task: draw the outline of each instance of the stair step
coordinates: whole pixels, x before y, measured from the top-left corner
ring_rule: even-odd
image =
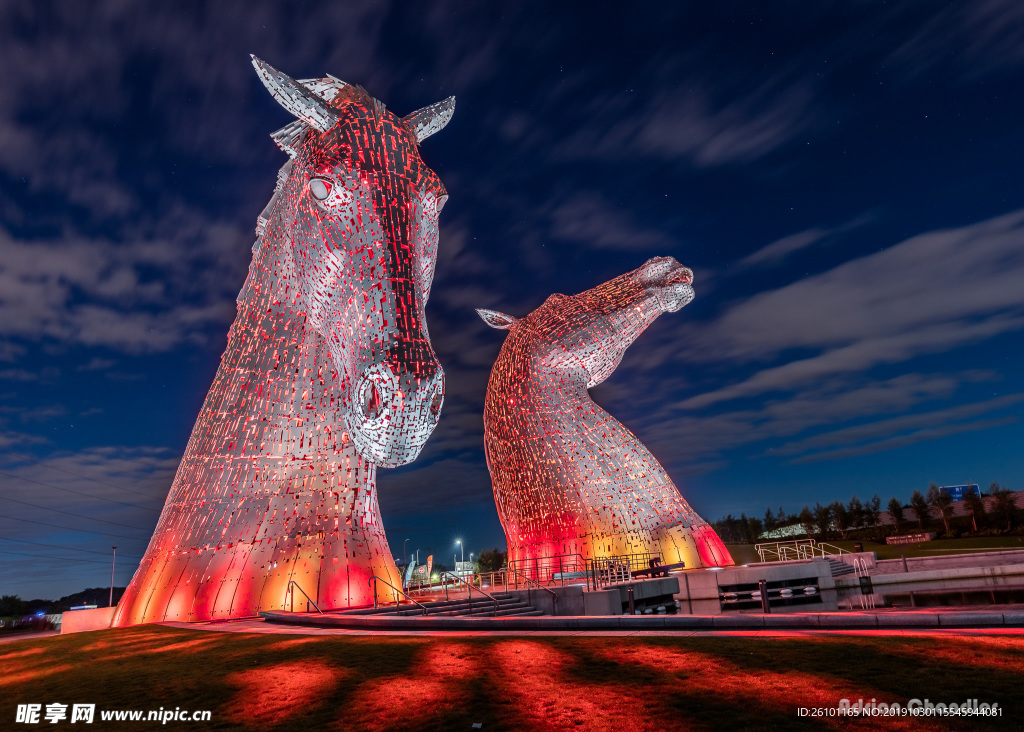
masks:
[[[429,615],[449,615],[454,616],[471,614],[483,612],[494,612],[494,603],[488,599],[483,601],[474,599],[472,603],[465,601],[451,601],[438,604],[427,603],[423,604]],[[423,610],[418,606],[403,606],[399,609],[392,608],[384,612],[379,612],[374,614],[403,616],[423,615]],[[498,606],[499,610],[503,608],[525,606],[525,603],[512,599],[510,600],[499,601]]]
[[[825,557],[830,567],[831,575],[834,577],[849,574],[855,572],[855,568],[852,566],[834,559],[827,557]]]

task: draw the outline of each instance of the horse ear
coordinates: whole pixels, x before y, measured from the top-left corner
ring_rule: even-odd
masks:
[[[493,328],[504,330],[508,329],[516,323],[518,319],[514,317],[500,312],[487,309],[478,308],[476,311],[483,321],[488,325]]]
[[[414,134],[419,142],[439,131],[445,127],[452,117],[455,106],[455,97],[451,96],[446,99],[423,108],[403,117],[403,121]]]
[[[339,116],[330,106],[324,98],[311,91],[294,79],[271,66],[255,56],[251,55],[253,65],[260,79],[278,103],[300,120],[321,132],[327,132],[338,122]]]

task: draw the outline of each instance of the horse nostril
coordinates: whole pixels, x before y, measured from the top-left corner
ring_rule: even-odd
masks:
[[[432,399],[430,407],[431,413],[435,418],[439,417],[443,401],[443,395],[439,389],[435,393]]]
[[[378,388],[376,384],[371,381],[363,388],[362,393],[361,405],[364,413],[367,418],[372,419],[376,418],[380,413],[383,401]]]

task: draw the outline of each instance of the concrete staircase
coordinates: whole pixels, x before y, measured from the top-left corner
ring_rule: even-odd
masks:
[[[422,607],[414,604],[390,605],[372,608],[342,611],[331,614],[368,616],[424,616],[423,607],[429,616],[494,617],[512,617],[541,616],[546,614],[513,595],[494,592],[493,596],[497,602],[497,611],[495,611],[495,602],[488,598],[478,595],[474,597],[421,603]]]
[[[832,577],[837,577],[853,573],[855,572],[855,568],[850,565],[828,557],[825,558],[829,565]]]

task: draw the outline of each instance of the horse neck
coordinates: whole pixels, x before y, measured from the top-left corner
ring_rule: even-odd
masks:
[[[581,410],[609,423],[609,430],[626,432],[603,408],[592,400],[586,385],[587,379],[585,374],[568,370],[543,368],[520,344],[506,342],[511,348],[502,351],[494,368],[488,388],[487,419],[485,425],[495,438],[503,439],[502,433],[546,435],[553,427],[561,433],[579,433],[583,428],[579,418]],[[504,402],[509,399],[515,400],[515,404],[506,406]]]
[[[341,415],[341,384],[325,339],[307,322],[290,258],[279,230],[269,229],[256,243],[248,277],[239,295],[236,318],[229,331],[227,348],[199,419],[214,423],[236,413],[235,427],[220,434],[220,445],[194,445],[199,450],[214,448],[232,455],[288,459],[294,469],[331,470],[340,465],[347,465],[350,487],[373,487],[376,466],[362,458],[353,445]],[[218,439],[213,435],[196,429],[192,440]]]

